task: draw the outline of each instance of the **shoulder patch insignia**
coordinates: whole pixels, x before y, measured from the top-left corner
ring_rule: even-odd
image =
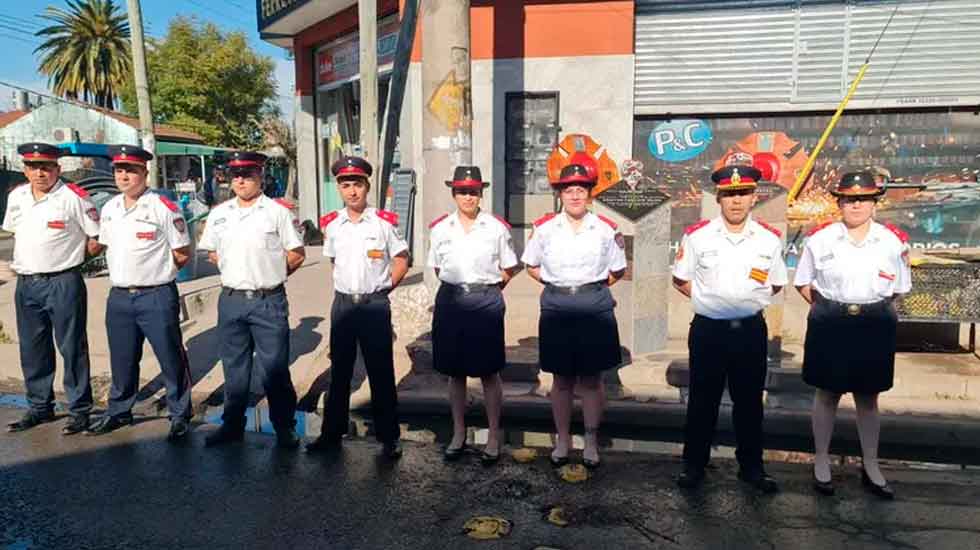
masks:
[[[91,198],[90,197],[89,193],[75,183],[67,183],[66,186],[76,194],[80,197],[87,199]]]
[[[493,217],[498,220],[501,224],[505,226],[505,228],[510,229],[513,227],[511,225],[504,217],[497,214],[493,214]]]
[[[820,224],[816,226],[807,232],[806,236],[811,236],[831,225],[836,222],[832,221],[828,221]]]
[[[319,218],[319,226],[321,229],[325,228],[333,221],[338,218],[338,211],[333,211]]]
[[[398,226],[398,215],[393,212],[378,209],[376,212],[378,217],[386,221],[392,225],[396,227]]]
[[[436,218],[430,223],[428,227],[431,229],[433,228],[450,215],[447,213]]]
[[[778,237],[782,237],[782,232],[771,225],[765,222],[759,220],[755,220],[758,224]]]
[[[684,230],[684,234],[689,235],[702,228],[709,224],[711,220],[704,219],[706,220],[701,220],[689,226]]]
[[[897,236],[902,243],[908,243],[909,237],[907,233],[895,225],[891,223],[885,223],[884,226],[890,231]]]
[[[281,198],[275,198],[274,201],[275,202],[280,205],[286,208],[291,210],[295,207],[293,203],[285,199]]]
[[[533,226],[539,226],[547,222],[555,217],[558,214],[553,212],[544,215],[539,218],[533,222]]]
[[[178,205],[163,195],[159,193],[157,196],[164,205],[171,211],[175,213],[179,213],[179,209]]]
[[[186,232],[186,223],[183,217],[176,217],[173,221],[174,226],[178,232],[182,233]]]
[[[619,227],[618,226],[613,220],[601,214],[597,214],[597,217],[608,225],[613,229],[615,230]]]
[[[94,206],[86,210],[86,214],[92,221],[96,222],[100,222],[100,216],[98,211]]]

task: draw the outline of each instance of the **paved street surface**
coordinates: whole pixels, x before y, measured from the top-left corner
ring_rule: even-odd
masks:
[[[821,549],[980,549],[980,471],[886,471],[900,496],[898,502],[879,502],[864,494],[854,471],[840,476],[837,498],[818,497],[810,490],[809,471],[805,465],[775,464],[769,470],[783,482],[781,495],[761,497],[734,480],[734,464],[719,459],[705,489],[685,495],[671,483],[679,462],[669,456],[608,453],[594,478],[575,486],[559,480],[544,458],[525,466],[506,459],[493,469],[482,468],[474,455],[455,465],[443,464],[437,444],[407,443],[404,459],[392,465],[376,458],[377,445],[369,441],[349,441],[341,454],[329,458],[275,450],[272,436],[249,433],[244,444],[217,449],[203,449],[203,436],[212,426],[199,427],[185,445],[173,446],[163,441],[168,423],[153,419],[105,437],[60,437],[60,421],[20,435],[0,434],[0,497],[0,548],[141,548],[316,548],[327,549],[550,548]],[[500,541],[473,541],[461,533],[464,522],[474,515],[497,515],[513,521],[513,533]],[[554,505],[563,505],[572,524],[562,529],[543,520],[543,514]],[[22,413],[18,409],[0,408],[0,421],[6,423]]]

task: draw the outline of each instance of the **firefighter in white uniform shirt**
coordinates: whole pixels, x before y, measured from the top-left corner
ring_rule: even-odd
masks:
[[[441,282],[435,301],[432,324],[433,361],[435,370],[450,377],[449,394],[454,427],[453,439],[444,451],[444,458],[450,462],[459,459],[465,451],[466,435],[466,377],[480,377],[483,385],[488,423],[488,439],[480,460],[485,465],[492,465],[499,459],[501,443],[499,425],[502,400],[502,387],[499,372],[506,366],[504,323],[505,306],[502,290],[513,274],[518,261],[512,245],[509,224],[502,219],[482,211],[479,203],[489,182],[483,181],[479,168],[474,166],[458,166],[451,181],[446,182],[457,205],[457,211],[439,217],[430,224],[430,241],[427,266],[434,268]]]
[[[14,234],[13,270],[18,274],[15,301],[20,355],[29,409],[21,419],[8,425],[8,431],[22,431],[53,420],[55,361],[55,341],[64,361],[64,385],[70,417],[62,432],[68,436],[88,429],[92,398],[87,330],[87,292],[79,269],[87,255],[97,255],[101,248],[96,239],[99,233],[99,213],[86,192],[76,185],[60,181],[59,148],[43,143],[29,143],[18,146],[28,183],[11,190],[8,197],[3,229]]]
[[[383,444],[382,455],[389,459],[399,459],[401,452],[393,358],[393,336],[389,292],[399,284],[408,269],[407,245],[397,232],[398,217],[395,213],[367,207],[367,199],[373,167],[363,158],[347,156],[334,163],[331,168],[345,207],[321,217],[320,224],[324,234],[324,255],[331,258],[335,291],[332,305],[330,336],[331,378],[323,430],[319,438],[307,445],[307,451],[313,453],[338,450],[349,427],[350,388],[358,345],[362,352],[371,392],[372,414],[376,438]]]
[[[109,292],[105,319],[109,346],[112,381],[107,412],[90,429],[91,434],[105,434],[132,423],[132,410],[139,388],[139,374],[144,342],[148,340],[159,362],[166,390],[166,399],[172,425],[167,439],[174,441],[186,436],[191,415],[188,365],[180,327],[180,303],[175,279],[178,271],[190,258],[190,239],[187,226],[178,206],[164,196],[147,190],[147,163],[154,155],[143,149],[128,144],[109,147],[116,185],[121,192],[103,206],[100,243],[107,247],[106,258],[112,287]]]
[[[781,235],[776,229],[751,218],[750,212],[756,201],[755,190],[762,173],[752,166],[730,165],[712,173],[722,216],[688,226],[677,253],[673,274],[675,288],[691,298],[694,314],[688,337],[690,378],[683,457],[684,469],[676,482],[683,488],[694,488],[703,481],[718,417],[718,410],[726,382],[733,404],[732,415],[737,444],[736,457],[739,463],[738,478],[767,493],[778,491],[778,485],[765,471],[763,465],[763,393],[767,369],[768,330],[762,311],[788,281],[782,254]]]
[[[222,290],[218,306],[218,331],[221,344],[220,355],[225,378],[223,423],[220,428],[206,438],[206,445],[217,445],[242,440],[253,372],[253,353],[263,375],[262,384],[268,397],[270,418],[277,434],[277,445],[282,448],[298,448],[300,441],[295,431],[296,395],[289,372],[289,331],[288,304],[284,284],[288,276],[301,266],[305,258],[305,252],[291,204],[282,199],[271,199],[263,194],[262,186],[265,155],[253,152],[234,152],[227,165],[232,179],[232,189],[236,196],[211,210],[199,247],[209,251],[210,260],[217,264],[221,273]]]
[[[615,304],[609,286],[621,279],[627,268],[624,240],[613,221],[588,210],[592,191],[598,181],[595,169],[578,164],[569,164],[561,170],[559,180],[550,183],[562,202],[562,212],[547,214],[536,221],[522,258],[531,277],[545,285],[540,299],[539,346],[541,370],[555,375],[550,397],[558,439],[549,459],[557,467],[567,463],[571,443],[570,428],[574,391],[577,385],[582,398],[585,438],[582,463],[591,469],[599,466],[598,432],[604,404],[602,371],[621,366],[622,358],[617,323],[614,312]]]
[[[878,394],[891,388],[893,383],[897,320],[893,297],[911,290],[908,236],[897,227],[873,221],[876,201],[884,192],[869,172],[846,173],[832,192],[837,197],[842,216],[841,221],[820,225],[810,232],[798,264],[794,284],[811,307],[807,320],[803,372],[804,381],[816,387],[812,421],[815,446],[813,487],[821,494],[833,495],[829,450],[839,399],[843,393],[853,393],[863,458],[862,482],[869,492],[883,499],[891,499],[895,495],[883,477],[877,458],[880,424],[877,405]]]

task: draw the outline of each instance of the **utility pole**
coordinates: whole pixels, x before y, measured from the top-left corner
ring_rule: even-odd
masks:
[[[148,164],[148,187],[153,188],[159,188],[156,153],[156,144],[151,103],[148,87],[148,81],[146,68],[144,39],[140,0],[128,0],[128,16],[130,28],[134,74],[140,124],[140,131],[143,148],[154,154],[154,160]]]
[[[422,43],[422,97],[426,102],[422,118],[423,157],[422,188],[423,243],[429,243],[428,222],[447,212],[451,212],[454,205],[450,194],[445,187],[444,181],[451,178],[455,165],[472,165],[472,111],[470,69],[470,0],[422,0],[422,28],[425,34]],[[425,270],[426,285],[433,289],[437,282],[433,270]]]
[[[359,35],[360,101],[360,139],[363,157],[373,166],[377,178],[381,176],[381,168],[378,164],[379,157],[378,75],[377,56],[377,0],[358,0]],[[378,194],[383,187],[382,182],[375,181],[374,192],[368,195],[370,205],[379,205]]]

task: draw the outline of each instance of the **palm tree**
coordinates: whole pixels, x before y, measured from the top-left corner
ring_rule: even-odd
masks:
[[[113,0],[66,0],[68,10],[48,6],[42,16],[53,23],[34,34],[46,40],[33,51],[41,56],[40,72],[48,76],[49,85],[54,92],[67,98],[91,102],[100,107],[112,109],[118,92],[130,74],[131,60],[129,42],[130,33],[126,14],[120,11]]]

